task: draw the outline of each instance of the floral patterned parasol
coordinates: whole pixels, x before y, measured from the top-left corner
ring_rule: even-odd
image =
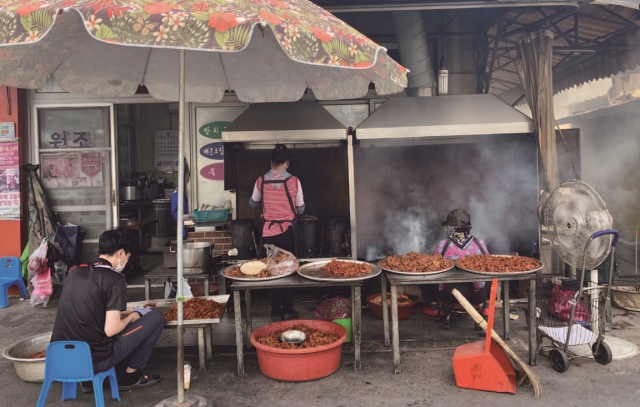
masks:
[[[40,0],[9,0],[0,3],[0,63],[18,69],[35,69],[41,74],[49,74],[58,67],[60,61],[32,61],[39,66],[19,67],[6,62],[25,55],[24,45],[44,41],[55,32],[56,26],[67,26],[71,32],[72,21],[78,20],[77,25],[82,24],[86,33],[75,32],[75,36],[89,35],[103,43],[164,49],[179,49],[239,53],[249,48],[251,42],[271,32],[282,52],[291,60],[310,65],[368,71],[369,80],[377,84],[384,82],[385,86],[377,86],[379,94],[397,93],[407,85],[406,69],[388,57],[385,50],[333,15],[307,0]],[[26,83],[0,66],[0,83],[3,76],[14,77],[21,87],[36,87],[42,85],[42,78],[32,76],[30,83]],[[68,14],[78,14],[82,20],[72,17]],[[66,46],[70,54],[74,52],[71,45]]]

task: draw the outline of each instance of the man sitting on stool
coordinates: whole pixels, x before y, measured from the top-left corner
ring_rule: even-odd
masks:
[[[51,341],[83,341],[90,345],[94,369],[96,373],[106,371],[126,358],[130,357],[127,369],[119,381],[119,391],[125,391],[152,386],[162,381],[159,375],[146,376],[143,371],[147,364],[164,326],[164,316],[161,312],[153,311],[148,308],[136,308],[127,316],[121,319],[121,312],[126,310],[126,279],[121,273],[136,245],[134,237],[121,227],[103,232],[99,239],[99,258],[90,263],[71,268],[65,281],[56,316]],[[85,392],[93,391],[91,382],[82,382],[81,389]]]

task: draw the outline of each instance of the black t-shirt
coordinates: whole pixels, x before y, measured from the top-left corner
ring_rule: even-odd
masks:
[[[111,264],[103,259],[98,259],[89,264],[83,264],[70,270],[64,284],[58,307],[52,335],[51,342],[66,340],[84,341],[89,344],[94,362],[106,359],[112,352],[112,338],[107,337],[104,331],[106,316],[106,311],[115,310],[122,311],[126,310],[126,278],[120,273],[113,270]]]

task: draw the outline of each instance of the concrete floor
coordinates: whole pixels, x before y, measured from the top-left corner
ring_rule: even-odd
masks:
[[[456,345],[480,340],[469,317],[453,318],[452,331],[445,331],[429,317],[416,310],[410,319],[400,322],[401,338],[402,374],[392,374],[392,352],[382,344],[382,321],[375,319],[367,308],[363,312],[363,334],[362,371],[353,370],[353,345],[345,344],[340,369],[334,374],[318,381],[303,383],[289,383],[277,382],[262,375],[258,367],[255,353],[252,349],[245,353],[245,376],[237,377],[232,313],[226,313],[214,332],[214,362],[207,365],[207,374],[194,371],[189,392],[206,397],[218,407],[253,406],[462,406],[466,405],[499,407],[526,406],[625,406],[638,405],[640,368],[637,358],[615,361],[603,367],[590,358],[573,361],[569,370],[563,374],[553,372],[546,357],[538,356],[538,366],[533,368],[542,383],[544,395],[537,401],[530,389],[519,387],[516,395],[495,394],[456,388],[451,360]],[[153,406],[158,402],[176,394],[175,353],[175,330],[166,330],[147,369],[151,373],[160,373],[165,381],[157,386],[121,394],[122,403],[106,399],[106,406]],[[0,310],[0,349],[24,337],[51,330],[56,311],[54,298],[47,309],[33,309],[26,303],[14,298],[10,300],[10,307]],[[15,374],[12,364],[0,359],[0,407],[35,406],[41,385],[22,382]],[[614,309],[614,330],[611,334],[640,345],[640,315]],[[520,319],[511,324],[512,339],[508,344],[525,360],[527,353],[524,311],[519,309]],[[54,384],[46,406],[93,406],[93,395],[79,393],[78,399],[61,402],[61,385]],[[304,318],[311,318],[319,295],[328,293],[300,292],[297,296],[296,307]],[[269,308],[264,296],[254,295],[254,328],[269,322]],[[186,359],[196,368],[197,363],[197,347],[187,346]],[[142,296],[142,290],[131,290],[129,297],[134,301]],[[195,344],[195,334],[187,331],[187,345]],[[499,323],[496,331],[502,332]]]

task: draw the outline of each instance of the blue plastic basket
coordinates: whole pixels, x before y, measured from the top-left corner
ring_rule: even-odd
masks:
[[[228,220],[230,209],[217,209],[215,210],[194,210],[194,216],[196,222],[219,221]]]

